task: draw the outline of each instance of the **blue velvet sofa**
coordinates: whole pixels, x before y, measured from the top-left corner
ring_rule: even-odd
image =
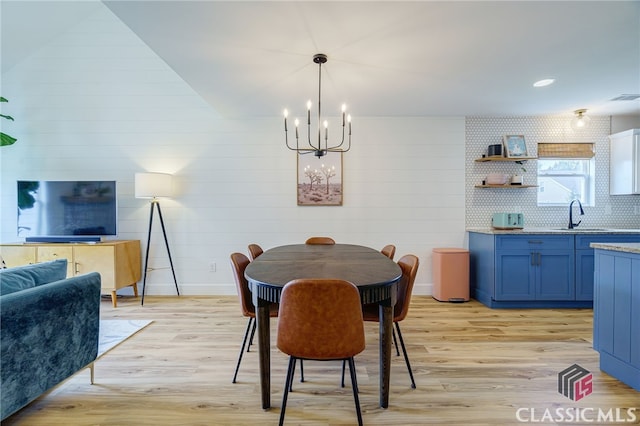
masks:
[[[98,345],[101,278],[97,272],[66,279],[67,261],[63,259],[47,262],[0,270],[0,412],[2,421],[84,367],[90,367],[93,379],[93,362],[97,358]]]

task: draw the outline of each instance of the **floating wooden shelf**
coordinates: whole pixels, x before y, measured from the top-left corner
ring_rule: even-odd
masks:
[[[536,157],[517,157],[511,158],[499,156],[491,156],[487,157],[484,157],[475,159],[476,162],[517,162],[529,160],[535,160],[538,158]]]
[[[475,185],[476,188],[494,188],[507,189],[511,189],[530,188],[537,187],[537,185],[517,185],[507,184],[503,185],[493,184],[494,185],[488,184],[484,184],[486,185]]]

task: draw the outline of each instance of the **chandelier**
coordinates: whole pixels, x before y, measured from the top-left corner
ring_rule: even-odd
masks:
[[[312,142],[311,110],[312,106],[310,99],[307,103],[307,144],[303,141],[301,147],[299,140],[299,120],[296,118],[294,122],[295,126],[295,134],[296,142],[295,147],[290,145],[288,139],[288,130],[287,123],[288,111],[284,109],[284,120],[285,140],[287,148],[296,151],[301,154],[313,153],[316,157],[320,158],[324,156],[329,152],[345,152],[349,151],[351,143],[351,115],[346,114],[346,105],[342,104],[342,136],[339,143],[332,145],[329,144],[328,130],[328,120],[322,120],[321,101],[321,80],[322,64],[327,63],[327,56],[324,54],[315,54],[312,61],[318,65],[318,94],[317,117],[317,141],[315,135]],[[345,130],[347,133],[347,143],[345,146]],[[324,128],[324,138],[323,136],[322,128]]]

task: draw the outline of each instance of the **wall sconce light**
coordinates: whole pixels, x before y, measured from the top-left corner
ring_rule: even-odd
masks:
[[[591,123],[591,118],[585,115],[588,109],[579,109],[574,111],[575,117],[571,119],[570,125],[572,129],[577,130],[582,130],[589,126],[590,121]]]

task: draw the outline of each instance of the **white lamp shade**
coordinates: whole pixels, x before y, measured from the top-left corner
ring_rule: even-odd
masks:
[[[172,182],[172,175],[165,173],[135,173],[135,198],[146,198],[171,197],[173,193]]]

